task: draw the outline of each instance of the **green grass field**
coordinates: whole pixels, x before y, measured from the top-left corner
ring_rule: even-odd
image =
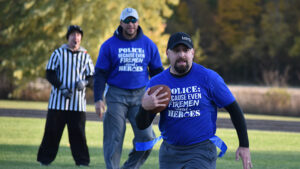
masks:
[[[40,142],[41,142],[45,123],[45,119],[25,118],[0,117],[0,169],[39,169],[48,168],[39,165],[36,161],[36,156]],[[284,132],[274,132],[266,131],[248,130],[249,136],[252,159],[255,169],[300,169],[300,133]],[[86,133],[91,159],[90,168],[104,169],[105,167],[102,150],[102,122],[94,122],[88,121],[86,127]],[[217,169],[242,169],[241,161],[235,161],[235,151],[238,145],[238,141],[235,130],[231,129],[218,129],[216,134],[225,141],[228,147],[228,151],[224,157],[217,160]],[[49,168],[58,169],[77,169],[72,158],[69,146],[66,128],[60,144],[60,148],[56,158]],[[47,102],[19,101],[14,101],[0,100],[0,108],[28,109],[47,110]],[[130,125],[127,125],[126,138],[125,136],[121,165],[125,160],[132,147],[132,142],[133,134]],[[158,168],[158,152],[161,141],[154,148],[150,156],[141,169],[154,169]],[[294,121],[300,121],[300,118],[276,116],[246,115],[247,119],[277,120]],[[228,113],[220,113],[218,117],[229,118]],[[88,105],[86,109],[90,112],[94,111],[93,105]],[[159,135],[158,125],[154,125],[155,134]]]
[[[45,123],[45,119],[22,118],[0,117],[0,169],[34,169],[45,168],[47,167],[40,166],[36,161],[36,156],[38,148],[42,138]],[[300,163],[300,133],[280,132],[276,132],[249,130],[250,146],[253,164],[255,169],[299,169]],[[87,121],[86,132],[91,159],[90,168],[104,169],[105,167],[102,150],[102,122],[93,122]],[[235,161],[235,153],[238,143],[235,130],[229,129],[218,129],[217,134],[220,137],[225,141],[228,147],[228,151],[224,157],[217,160],[217,169],[241,169],[242,167],[241,161]],[[66,128],[60,144],[59,151],[55,161],[48,168],[59,169],[75,169],[76,167],[72,158],[68,142],[67,132]],[[155,147],[149,158],[143,166],[142,169],[154,169],[158,168],[158,150],[161,142],[159,142]],[[127,125],[128,130],[127,131],[124,143],[122,162],[123,163],[132,146],[131,141],[133,135],[130,129],[130,125]],[[158,136],[159,132],[156,124],[153,129]]]

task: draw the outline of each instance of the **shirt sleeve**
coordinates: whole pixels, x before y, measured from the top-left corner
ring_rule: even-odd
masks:
[[[230,104],[235,101],[235,99],[231,92],[225,83],[223,79],[220,75],[215,72],[212,72],[210,78],[210,87],[212,98],[216,105],[220,108],[224,107]]]
[[[86,69],[86,76],[93,76],[94,74],[94,66],[91,58],[89,54],[85,54],[87,55],[86,58],[87,56]]]
[[[94,83],[94,101],[96,102],[100,100],[103,100],[103,94],[105,89],[105,85],[107,80],[107,72],[104,71],[100,69],[96,68],[95,67]]]
[[[50,57],[50,58],[46,66],[46,70],[56,70],[58,68],[59,64],[59,52],[58,54],[57,50],[55,50]]]
[[[101,46],[101,47],[99,51],[98,57],[95,67],[103,70],[107,70],[107,71],[109,70],[111,65],[112,65],[110,58],[109,47],[110,46],[105,43]]]
[[[140,105],[139,111],[135,118],[135,119],[137,126],[140,130],[144,130],[145,129],[151,125],[156,115],[157,114],[151,113],[147,111],[141,106]]]
[[[154,71],[153,70],[163,67],[162,66],[161,58],[157,47],[152,41],[152,46],[151,50],[152,48],[151,54],[151,58],[149,66],[150,71]]]
[[[46,70],[46,78],[55,88],[59,88],[61,84],[61,83],[58,78],[57,75],[56,71],[52,70],[48,70],[50,69]]]
[[[244,117],[243,113],[241,109],[236,101],[234,101],[234,102],[225,107],[225,108],[229,113],[233,124],[237,132],[237,133],[239,140],[239,146],[244,147],[249,147],[249,143],[247,130],[246,121]]]

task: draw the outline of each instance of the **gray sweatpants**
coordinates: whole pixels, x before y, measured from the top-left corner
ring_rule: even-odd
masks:
[[[159,161],[160,169],[216,169],[217,152],[215,144],[210,141],[211,140],[207,140],[193,145],[187,146],[177,146],[171,145],[167,143],[164,140],[161,145],[159,155]]]
[[[133,147],[126,162],[124,164],[122,168],[138,169],[145,161],[150,154],[151,150],[145,151],[135,151],[134,142],[144,142],[152,140],[156,137],[153,131],[151,126],[144,130],[139,130],[135,122],[135,117],[139,110],[141,103],[141,98],[145,91],[144,88],[133,90],[126,90],[110,86],[108,90],[106,95],[107,111],[104,117],[104,129],[103,148],[105,161],[107,169],[119,169],[123,143],[126,127],[126,119],[128,119],[134,132]]]

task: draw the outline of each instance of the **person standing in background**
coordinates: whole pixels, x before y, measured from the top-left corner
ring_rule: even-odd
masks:
[[[148,37],[144,35],[142,29],[139,25],[139,17],[137,11],[132,8],[125,8],[120,15],[120,25],[115,32],[113,36],[103,43],[100,49],[98,59],[95,68],[94,86],[95,110],[101,119],[106,107],[104,102],[103,95],[106,83],[108,87],[107,93],[105,99],[107,106],[107,110],[104,117],[103,127],[104,129],[103,148],[105,161],[107,169],[119,169],[121,155],[126,126],[126,119],[130,121],[134,134],[133,143],[140,142],[145,142],[153,140],[155,136],[151,125],[143,130],[138,129],[135,122],[135,117],[139,109],[141,102],[141,98],[145,91],[146,84],[149,80],[149,76],[151,77],[163,71],[160,55],[156,45]],[[151,148],[143,151],[137,151],[134,146],[122,168],[125,169],[129,168],[134,169],[138,169],[145,161],[151,152]]]
[[[66,124],[67,124],[71,152],[77,166],[88,166],[90,161],[89,153],[85,134],[86,112],[86,99],[85,94],[87,85],[92,84],[94,71],[94,66],[90,56],[87,52],[87,50],[80,46],[83,35],[82,29],[76,25],[70,25],[67,30],[66,39],[68,40],[68,44],[64,44],[53,52],[46,67],[46,78],[51,83],[52,88],[49,100],[47,117],[43,139],[38,152],[37,160],[42,165],[49,165],[55,159],[63,131]]]

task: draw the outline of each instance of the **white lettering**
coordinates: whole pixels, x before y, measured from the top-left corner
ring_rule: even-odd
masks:
[[[196,93],[194,94],[188,94],[188,99],[201,99],[201,93]]]
[[[141,66],[119,66],[119,71],[128,71],[135,72],[139,72],[143,71],[143,67]]]
[[[171,99],[172,101],[181,100],[186,100],[186,95],[171,95]]]
[[[180,94],[191,93],[200,92],[200,88],[199,88],[196,86],[189,86],[191,87],[179,88],[172,88],[171,91],[172,94]]]
[[[201,115],[200,110],[196,110],[184,111],[179,111],[169,110],[168,112],[168,116],[170,117],[177,118],[192,117],[197,117]]]
[[[191,39],[188,37],[186,37],[182,36],[182,40],[186,40],[190,42],[191,42]]]
[[[183,101],[176,101],[170,102],[170,106],[174,107],[175,108],[180,108],[187,107],[198,106],[200,102],[200,100],[185,100]]]

